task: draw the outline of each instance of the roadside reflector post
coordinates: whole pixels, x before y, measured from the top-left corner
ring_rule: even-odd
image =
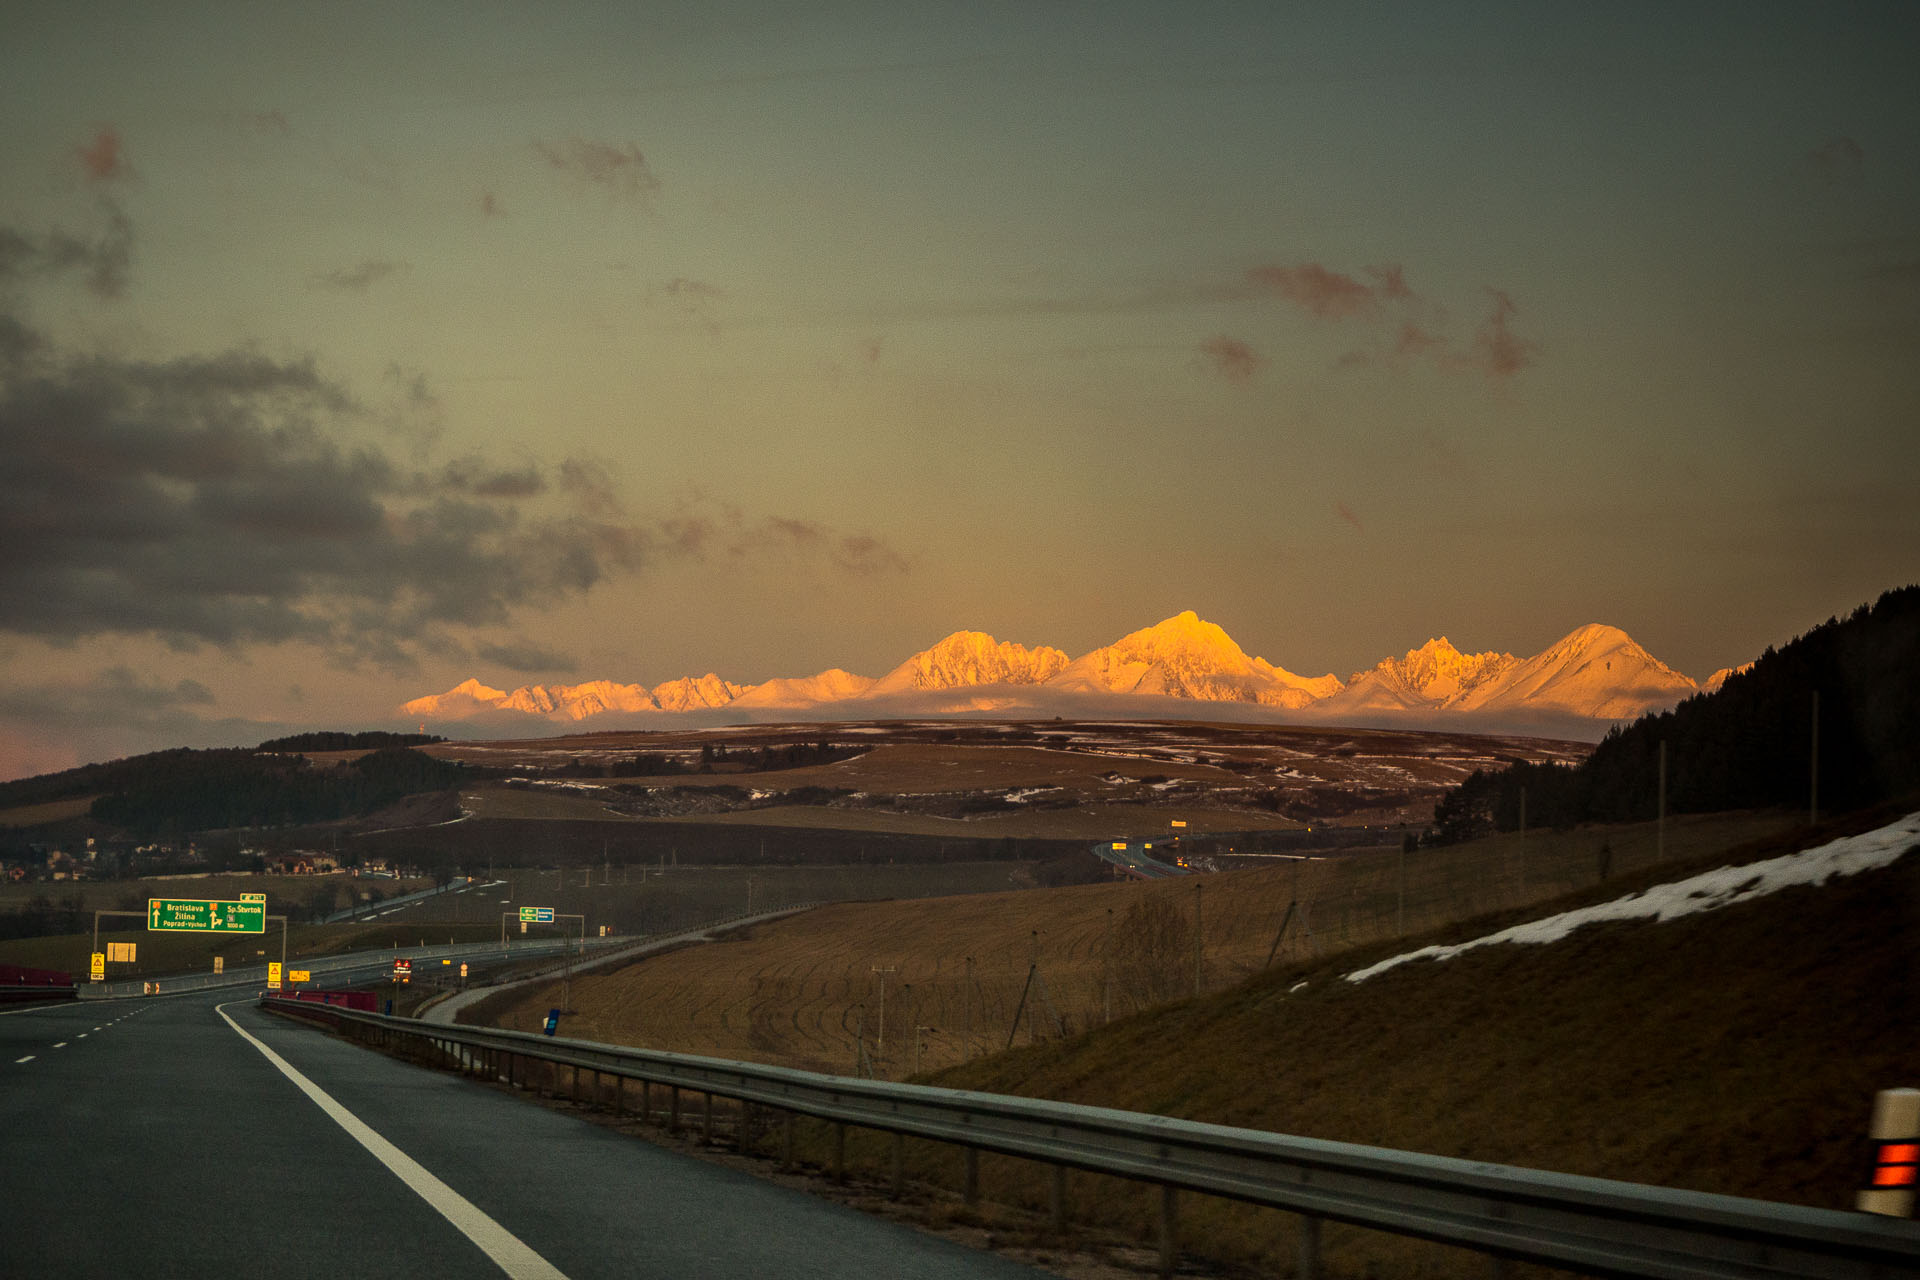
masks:
[[[1864,1187],[1857,1194],[1856,1207],[1860,1211],[1903,1218],[1912,1217],[1917,1173],[1920,1169],[1920,1089],[1899,1088],[1880,1091],[1876,1096],[1869,1133],[1873,1148],[1873,1164]]]

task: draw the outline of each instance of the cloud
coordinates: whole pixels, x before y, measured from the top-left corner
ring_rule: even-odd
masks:
[[[118,132],[111,126],[101,126],[92,142],[74,149],[85,175],[91,181],[102,183],[132,179],[135,174],[125,154],[123,142]]]
[[[111,299],[123,297],[129,280],[134,239],[131,221],[115,201],[103,195],[96,204],[106,225],[98,235],[90,239],[55,229],[39,237],[0,225],[0,282],[57,277],[77,271],[96,295]]]
[[[857,576],[910,572],[911,564],[907,557],[878,537],[863,533],[847,533],[816,521],[776,515],[751,520],[733,506],[698,498],[683,502],[673,514],[659,522],[658,551],[698,562],[743,561],[773,557],[815,562]]]
[[[1865,153],[1861,145],[1850,137],[1841,136],[1828,140],[1809,154],[1808,160],[1815,174],[1826,183],[1836,185],[1853,185],[1859,183],[1863,173]]]
[[[516,672],[538,673],[543,672],[572,673],[577,665],[573,657],[524,641],[518,641],[501,644],[484,644],[477,647],[476,654],[480,659]]]
[[[1507,323],[1517,310],[1509,295],[1501,290],[1489,288],[1488,292],[1493,302],[1492,313],[1477,332],[1469,349],[1456,363],[1477,369],[1496,379],[1508,378],[1533,364],[1539,349],[1538,345],[1513,333]]]
[[[1394,344],[1394,354],[1403,357],[1418,357],[1443,348],[1445,344],[1444,339],[1429,332],[1416,322],[1402,322]]]
[[[661,187],[638,146],[630,142],[623,147],[600,141],[574,137],[561,142],[534,141],[532,148],[551,168],[603,188],[615,196],[648,204]]]
[[[1216,335],[1200,343],[1199,350],[1211,370],[1232,382],[1243,382],[1250,378],[1264,362],[1247,343],[1224,335]]]
[[[479,457],[471,456],[447,464],[441,475],[441,483],[447,490],[471,494],[481,497],[515,500],[535,497],[547,491],[547,481],[538,468],[529,463],[513,471],[493,468]]]
[[[104,356],[64,357],[43,341],[0,370],[0,597],[0,631],[62,642],[99,635],[154,635],[177,647],[301,641],[328,647],[339,659],[407,666],[413,649],[445,627],[499,626],[519,609],[573,597],[646,562],[649,532],[541,500],[547,487],[528,469],[498,469],[470,459],[436,476],[400,467],[376,445],[354,441],[368,413],[309,361],[283,362],[245,351],[151,363]]]
[[[357,292],[364,291],[372,285],[390,276],[408,269],[408,263],[383,260],[366,260],[352,268],[329,272],[314,277],[314,283],[324,287]]]
[[[1316,263],[1304,263],[1296,266],[1261,266],[1250,269],[1246,276],[1257,288],[1291,301],[1316,317],[1338,320],[1371,313],[1377,309],[1382,293],[1352,277]],[[1397,267],[1393,269],[1395,282],[1404,293],[1405,287]]]
[[[1360,519],[1349,507],[1344,501],[1336,501],[1334,505],[1336,514],[1339,518],[1353,527],[1356,531],[1364,533],[1364,528]]]

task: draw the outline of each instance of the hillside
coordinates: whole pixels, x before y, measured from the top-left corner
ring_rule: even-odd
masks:
[[[1226,989],[1098,1024],[1099,953],[1107,907],[1155,900],[1189,906],[1191,886],[1098,886],[1017,897],[839,907],[753,931],[750,937],[575,981],[571,1034],[848,1071],[853,1029],[863,1017],[871,1046],[878,1012],[872,967],[893,967],[886,1014],[893,1071],[907,1067],[903,1028],[918,1026],[930,1081],[956,1087],[1032,1095],[1519,1165],[1832,1207],[1848,1205],[1860,1169],[1858,1140],[1874,1090],[1911,1083],[1920,1054],[1920,985],[1908,940],[1920,914],[1920,859],[1663,923],[1595,924],[1549,946],[1484,946],[1440,963],[1404,963],[1357,985],[1344,976],[1425,943],[1466,941],[1574,905],[1602,902],[1731,862],[1745,864],[1890,821],[1887,812],[1809,833],[1773,820],[1769,838],[1699,818],[1669,829],[1670,862],[1595,886],[1589,862],[1599,844],[1644,855],[1645,828],[1535,838],[1541,862],[1587,879],[1534,890],[1535,907],[1469,916],[1472,890],[1515,853],[1506,839],[1417,854],[1407,937],[1390,938],[1399,911],[1387,854],[1300,866],[1327,878],[1314,886],[1315,935],[1337,954],[1309,955],[1296,934],[1272,970],[1258,971],[1271,926],[1291,871],[1207,877],[1209,954]],[[1284,1272],[1293,1247],[1291,1219],[1218,1201],[1182,1209],[1196,1253]],[[1374,1234],[1328,1229],[1331,1275],[1482,1276],[1485,1259]],[[988,968],[1024,974],[1031,928],[1046,927],[1039,956],[1057,1005],[1078,1035],[1003,1052],[1013,995]],[[1131,1231],[1152,1220],[1149,1188],[1076,1176],[1069,1189],[1073,1216]],[[982,1171],[990,1196],[1044,1207],[1048,1187],[1038,1166],[988,1157]],[[957,952],[980,960],[972,1020],[977,1060],[957,1064]],[[910,1143],[913,1176],[956,1186],[958,1160],[950,1152]],[[553,1001],[541,992],[504,1002],[500,1025],[530,1027]],[[855,1157],[882,1169],[889,1153],[879,1139],[855,1143]],[[1177,995],[1190,934],[1165,950]],[[1421,929],[1453,906],[1456,924]]]
[[[1605,847],[1613,884],[1633,887],[1654,873],[1656,837],[1650,825],[1486,842],[1410,855],[1379,849],[1173,881],[1101,883],[1046,890],[878,905],[843,903],[760,928],[723,946],[666,956],[573,984],[571,1035],[831,1071],[851,1070],[861,1027],[879,1073],[899,1078],[913,1066],[912,1043],[899,1032],[914,1025],[936,1028],[919,1047],[921,1064],[929,1070],[1006,1047],[1030,964],[1037,961],[1045,993],[1037,1026],[1043,1036],[1084,1029],[1193,992],[1192,911],[1200,887],[1204,989],[1218,991],[1258,975],[1272,950],[1276,963],[1353,953],[1402,934],[1453,925],[1594,886]],[[1775,815],[1730,815],[1668,826],[1669,867],[1781,831]],[[504,1026],[534,1030],[554,1000],[535,990],[488,1010]],[[1024,1042],[1036,1024],[1023,1016],[1018,1037]],[[888,1031],[878,1044],[883,1000]],[[889,970],[884,994],[874,968]]]
[[[1787,805],[1813,807],[1816,778],[1820,808],[1833,813],[1885,803],[1920,792],[1920,736],[1913,731],[1920,712],[1920,585],[1890,591],[1843,619],[1834,618],[1727,676],[1720,686],[1610,733],[1576,769],[1522,763],[1469,777],[1434,813],[1441,840],[1518,828],[1523,791],[1533,826],[1650,818],[1658,802],[1662,748],[1668,758],[1665,792],[1669,813]]]
[[[1130,1019],[1068,1043],[1037,1046],[939,1073],[933,1080],[949,1086],[1044,1096],[1436,1154],[1832,1208],[1848,1208],[1862,1171],[1860,1139],[1877,1089],[1920,1083],[1920,981],[1910,940],[1920,917],[1920,858],[1911,850],[1891,866],[1664,922],[1594,924],[1548,946],[1487,946],[1444,961],[1406,963],[1359,984],[1343,980],[1362,957],[1266,974],[1229,993]],[[1484,1260],[1358,1232],[1340,1232],[1328,1259],[1334,1274],[1482,1275]],[[1292,1227],[1283,1217],[1214,1204],[1194,1216],[1227,1258],[1286,1257]],[[1146,1210],[1145,1191],[1111,1183],[1075,1208],[1119,1223]],[[1030,1202],[1045,1203],[1042,1179],[1010,1164],[994,1175],[1021,1188]]]

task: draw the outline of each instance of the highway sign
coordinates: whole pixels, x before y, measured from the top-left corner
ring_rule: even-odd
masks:
[[[116,963],[133,963],[136,958],[136,943],[119,943],[109,942],[106,953],[108,961]]]
[[[273,990],[278,990],[282,988],[282,964],[278,962],[269,962],[268,969],[267,988]]]
[[[523,922],[531,922],[552,923],[555,919],[555,909],[551,907],[521,907],[519,911],[519,919]]]
[[[263,893],[243,893],[238,895],[239,900],[245,902],[260,902],[264,903],[267,899],[267,895]]]
[[[265,901],[149,899],[147,917],[149,931],[200,931],[234,933],[264,933],[266,921]]]
[[[105,954],[101,952],[92,952],[90,963],[90,975],[93,980],[104,980],[106,960]]]
[[[298,984],[310,982],[311,978],[310,971],[293,969],[288,971],[287,977],[290,982]]]

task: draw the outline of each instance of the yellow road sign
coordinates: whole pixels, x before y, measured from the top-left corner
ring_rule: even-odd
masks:
[[[278,990],[282,988],[282,966],[280,962],[269,962],[267,988],[273,990]]]
[[[103,979],[105,975],[106,955],[101,952],[92,952],[90,963],[90,976],[95,979]]]
[[[310,971],[296,969],[288,970],[287,978],[290,982],[298,984],[310,982],[311,978]]]

